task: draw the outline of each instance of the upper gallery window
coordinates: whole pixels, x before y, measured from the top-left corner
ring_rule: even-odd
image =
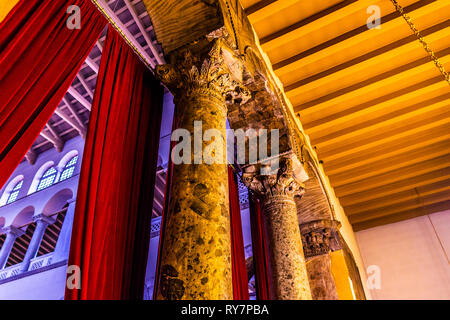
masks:
[[[23,180],[21,180],[21,181],[17,183],[13,189],[11,191],[6,202],[6,204],[9,204],[13,202],[18,198],[19,192],[23,184]]]
[[[42,190],[50,186],[55,182],[57,174],[57,170],[53,167],[50,167],[43,175],[40,180],[37,190],[38,191]]]
[[[64,167],[60,177],[60,181],[62,181],[68,179],[73,175],[78,159],[78,154],[71,159],[71,160],[66,163],[65,167]]]

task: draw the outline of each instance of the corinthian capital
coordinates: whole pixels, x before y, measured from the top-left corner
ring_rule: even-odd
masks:
[[[299,164],[294,155],[289,156],[284,156],[279,158],[279,168],[269,174],[264,174],[266,170],[262,164],[260,164],[249,166],[244,169],[243,178],[244,184],[259,196],[267,200],[272,197],[281,196],[300,197],[304,194],[305,190],[300,171]]]
[[[193,96],[205,95],[217,98],[225,103],[234,103],[238,104],[247,102],[251,97],[251,93],[241,84],[243,65],[239,60],[220,38],[212,41],[206,54],[194,53],[194,48],[191,47],[180,51],[177,55],[173,57],[171,64],[159,65],[156,68],[156,72],[161,81],[166,84],[169,88],[178,98],[189,98]]]

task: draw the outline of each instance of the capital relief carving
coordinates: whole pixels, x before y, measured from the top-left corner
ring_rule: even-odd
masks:
[[[289,157],[281,157],[279,161],[279,169],[274,173],[266,175],[261,173],[262,168],[261,164],[256,165],[245,168],[243,175],[243,181],[246,186],[256,193],[257,196],[262,197],[266,201],[271,198],[279,196],[292,197],[300,197],[305,193],[304,185],[295,176],[295,168],[293,159]]]
[[[250,91],[243,86],[239,79],[242,74],[242,65],[237,61],[232,61],[232,53],[226,49],[224,42],[219,39],[213,40],[211,49],[205,55],[195,54],[189,49],[184,49],[176,56],[175,63],[156,66],[156,72],[161,81],[166,84],[175,95],[177,99],[187,99],[200,96],[206,96],[218,99],[222,102],[229,104],[236,104],[246,103],[251,97]]]
[[[319,220],[300,225],[300,228],[305,258],[307,259],[312,257],[329,253],[331,251],[336,251],[341,249],[341,246],[339,238],[339,231],[340,223],[335,220]]]

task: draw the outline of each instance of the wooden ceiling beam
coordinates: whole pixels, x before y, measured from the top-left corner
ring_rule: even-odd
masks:
[[[450,116],[449,112],[444,112],[446,113],[429,118],[430,123],[424,122],[416,123],[416,126],[408,126],[407,124],[403,127],[404,131],[395,128],[384,133],[380,132],[380,134],[356,141],[341,141],[335,146],[330,146],[317,149],[320,160],[321,159],[325,162],[364,152],[369,152],[374,148],[384,145],[388,145],[402,140],[407,141],[409,140],[412,145],[414,140],[418,140],[421,134],[434,130],[438,134],[447,135],[450,122]]]
[[[449,179],[450,179],[450,167],[441,169],[406,179],[391,183],[368,190],[339,197],[341,203],[344,207],[383,197],[388,197],[393,194],[407,190]]]
[[[335,192],[338,197],[344,197],[352,194],[356,194],[361,192],[370,190],[385,185],[389,185],[425,174],[450,167],[450,154],[449,154],[426,161],[405,167],[385,173],[362,180],[337,187],[334,187]]]
[[[91,103],[87,100],[76,90],[72,87],[70,87],[68,91],[68,93],[84,107],[89,111],[91,111]]]
[[[154,46],[141,21],[137,15],[137,13],[134,7],[130,2],[129,0],[124,0],[125,4],[126,5],[134,20],[146,42],[157,62],[157,64],[164,64],[165,62],[164,58],[160,56],[160,55],[156,47]]]
[[[349,215],[361,214],[367,211],[378,209],[392,205],[415,199],[419,196],[426,196],[450,190],[450,179],[446,179],[441,181],[414,188],[400,192],[389,195],[389,197],[383,197],[360,203],[350,206],[346,206],[345,209],[346,214]]]
[[[346,32],[345,32],[335,37],[292,56],[288,58],[273,64],[273,67],[277,75],[281,77],[296,69],[301,69],[302,64],[304,66],[308,64],[310,60],[317,60],[317,56],[322,55],[328,51],[331,55],[336,54],[338,49],[338,52],[344,43],[347,46],[351,44],[357,44],[375,36],[375,35],[368,29],[366,23],[354,29]],[[399,40],[405,37],[410,36],[410,32],[402,32],[404,31],[397,28],[405,23],[402,19],[395,11],[382,17],[382,28],[379,32],[382,34],[390,32],[392,37],[392,29],[396,29],[398,38],[393,41]],[[405,8],[405,12],[417,12],[417,10],[431,4],[435,6],[437,5],[436,0],[425,0],[421,1],[418,1]],[[390,44],[391,43],[380,42],[373,50],[369,50],[369,52],[377,49],[381,46]],[[424,10],[423,14],[428,14],[428,12]],[[386,36],[386,40],[391,38]],[[442,8],[440,5],[439,7],[440,11]],[[423,12],[418,13],[419,15]]]
[[[426,105],[414,106],[408,110],[404,110],[405,113],[401,114],[400,112],[391,117],[387,116],[379,120],[375,119],[359,123],[356,120],[354,125],[315,139],[311,138],[313,144],[321,151],[326,152],[347,144],[349,145],[355,143],[360,146],[372,142],[376,137],[380,137],[380,133],[386,136],[394,136],[400,133],[406,132],[417,129],[424,123],[431,123],[439,121],[446,118],[450,118],[450,93],[442,96],[437,99],[433,99],[434,104]]]
[[[379,118],[414,105],[424,104],[429,102],[433,103],[432,99],[434,99],[448,93],[448,84],[436,77],[431,85],[428,81],[405,92],[397,92],[393,95],[383,97],[374,101],[369,101],[368,103],[360,104],[352,108],[344,108],[328,116],[320,117],[317,115],[314,116],[314,120],[308,121],[308,117],[301,117],[303,127],[308,131],[309,136],[313,139],[317,137],[324,136],[317,133],[329,130],[332,128],[343,128],[352,125],[355,121],[360,122],[370,119]]]
[[[328,175],[333,184],[334,187],[338,187],[350,183],[365,179],[398,169],[442,156],[450,152],[450,140],[446,140],[425,147],[408,152],[376,162],[358,167],[348,171],[333,175]]]
[[[249,16],[254,13],[268,6],[273,3],[277,2],[277,0],[262,0],[258,2],[245,9],[245,13]]]
[[[387,216],[396,214],[407,210],[411,210],[424,207],[435,203],[444,202],[448,200],[450,196],[450,192],[448,189],[443,191],[425,196],[419,195],[414,199],[408,200],[404,202],[388,206],[381,208],[373,209],[368,211],[353,215],[349,215],[349,219],[352,224],[380,218]]]
[[[425,57],[390,71],[365,80],[356,84],[327,94],[312,100],[305,96],[302,96],[302,90],[299,88],[288,91],[288,87],[286,93],[294,106],[295,112],[300,112],[301,116],[309,115],[319,112],[324,113],[324,116],[334,112],[339,105],[350,108],[355,106],[397,91],[409,87],[437,76],[439,72],[434,63],[430,61],[429,57]],[[440,59],[445,68],[450,68],[450,47],[435,54],[440,58]]]
[[[427,63],[431,60],[425,50],[417,45],[417,39],[407,44],[363,60],[355,64],[346,63],[336,66],[339,68],[332,68],[323,72],[317,73],[313,76],[290,85],[285,86],[286,91],[295,90],[301,94],[303,101],[314,101],[333,92],[346,91],[346,88],[352,88],[362,83],[366,85],[402,72]],[[444,56],[450,54],[450,50],[445,50],[450,47],[450,39],[448,36],[450,28],[450,21],[446,21],[447,27],[431,34],[427,36],[427,42],[439,56]]]

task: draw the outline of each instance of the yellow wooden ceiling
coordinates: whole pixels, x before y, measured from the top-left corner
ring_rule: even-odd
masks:
[[[276,74],[284,85],[285,91],[318,153],[338,197],[355,230],[359,230],[434,212],[450,209],[450,87],[416,38],[403,18],[399,16],[390,0],[359,0],[355,1],[323,0],[241,0],[260,39],[262,48],[269,56]],[[441,61],[446,70],[450,71],[450,0],[398,0]],[[381,29],[367,29],[369,15],[366,9],[374,4],[381,8]]]

